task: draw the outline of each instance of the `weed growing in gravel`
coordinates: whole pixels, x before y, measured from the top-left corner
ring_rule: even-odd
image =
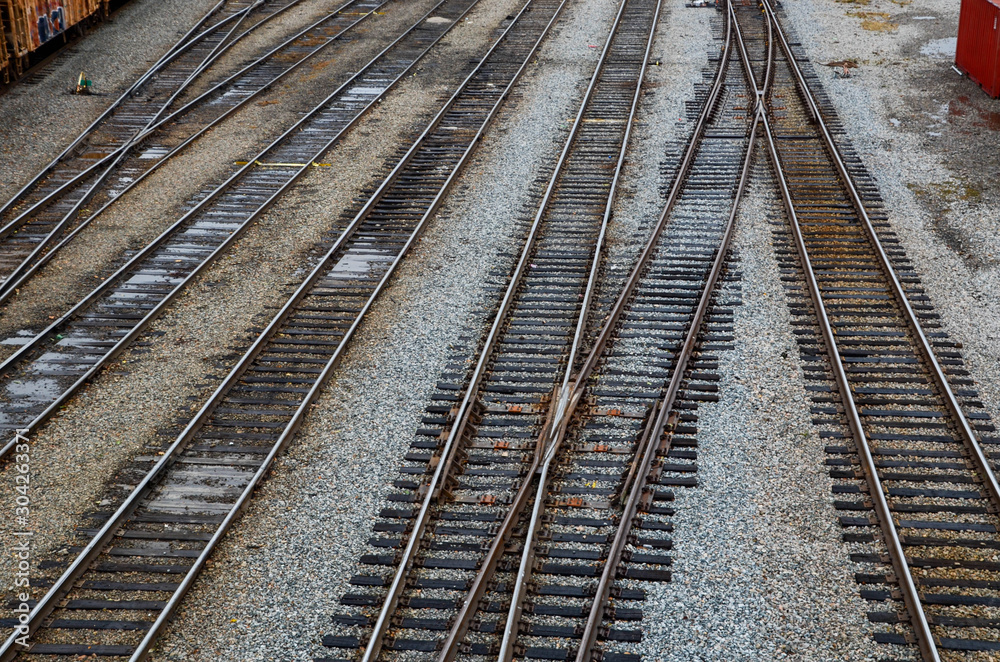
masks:
[[[948,182],[933,183],[923,186],[913,183],[908,183],[907,187],[919,196],[933,195],[946,204],[958,201],[969,201],[973,202],[979,199],[982,193],[980,189],[963,181],[953,180]]]
[[[898,24],[889,21],[889,14],[884,12],[852,12],[850,11],[846,14],[862,19],[861,26],[864,30],[883,32],[893,31],[898,28]]]

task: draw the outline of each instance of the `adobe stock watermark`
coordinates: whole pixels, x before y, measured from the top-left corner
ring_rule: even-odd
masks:
[[[15,606],[13,610],[18,623],[14,629],[18,636],[15,642],[27,648],[29,631],[28,622],[31,609],[30,604],[31,548],[30,542],[33,534],[30,524],[31,507],[30,488],[31,449],[29,439],[25,436],[28,429],[15,430],[15,446],[14,469],[15,473],[14,496],[14,543],[12,547],[13,555],[17,562],[14,577]]]

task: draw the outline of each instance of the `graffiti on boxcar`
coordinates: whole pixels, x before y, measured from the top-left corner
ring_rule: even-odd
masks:
[[[34,4],[35,12],[34,20],[29,24],[33,48],[37,48],[65,30],[65,10],[63,6],[63,0],[35,0]]]

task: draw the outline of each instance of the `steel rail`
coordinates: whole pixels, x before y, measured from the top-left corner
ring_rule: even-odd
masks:
[[[296,173],[265,201],[236,229],[139,321],[127,334],[122,337],[75,382],[58,396],[48,407],[25,427],[19,429],[22,435],[30,434],[46,421],[81,387],[90,380],[106,365],[127,348],[197,276],[216,260],[242,233],[252,222],[273,205],[275,201],[307,171],[310,162],[324,153],[394,87],[447,32],[434,39],[392,82],[305,164],[298,167]],[[256,166],[256,161],[302,127],[315,115],[324,110],[327,103],[352,84],[367,69],[411,33],[421,27],[439,6],[448,0],[441,1],[419,19],[405,32],[303,117],[233,175],[134,256],[75,305],[0,364],[0,377],[8,372],[30,352],[36,349],[83,310],[112,288],[119,279],[164,243],[186,222],[231,186],[245,173]],[[18,441],[16,435],[0,451],[0,460],[8,456]]]
[[[731,45],[730,29],[727,24],[727,29],[720,67],[716,74],[701,112],[696,122],[692,136],[685,151],[663,208],[647,242],[598,336],[590,353],[581,368],[573,388],[577,402],[582,395],[586,382],[599,362],[604,350],[611,338],[619,320],[641,277],[643,269],[651,258],[656,246],[657,239],[666,227],[670,215],[678,199],[697,152],[698,141],[704,130],[710,116],[719,100]]]
[[[84,204],[91,198],[97,187],[111,173],[111,169],[120,162],[122,156],[135,142],[137,136],[147,130],[176,98],[180,94],[189,86],[202,71],[226,51],[255,29],[302,0],[293,0],[287,5],[253,26],[227,44],[226,42],[253,10],[263,4],[264,0],[256,0],[253,4],[243,9],[217,24],[218,27],[236,20],[234,24],[222,39],[163,104],[151,120],[121,145],[34,203],[0,229],[0,239],[5,239],[20,229],[30,217],[54,202],[59,194],[78,183],[109,162],[113,161],[110,167],[100,175],[89,191],[71,209],[57,225],[54,233],[75,217]],[[11,280],[12,276],[8,276],[0,285],[1,289]],[[0,211],[0,215],[14,202],[13,198]],[[206,35],[218,28],[212,28],[205,31]],[[82,133],[78,140],[85,137]],[[48,236],[42,243],[48,242]],[[132,86],[137,89],[138,84]]]
[[[25,223],[27,218],[52,203],[60,193],[83,180],[99,168],[113,160],[112,169],[121,159],[123,154],[150,134],[152,130],[162,125],[165,120],[157,121],[182,92],[187,89],[194,80],[226,52],[255,30],[281,15],[305,0],[292,0],[236,36],[232,41],[227,41],[254,9],[262,5],[267,0],[256,0],[252,4],[220,22],[217,26],[235,19],[236,23],[222,39],[161,106],[151,120],[123,143],[76,175],[62,184],[26,209],[0,229],[0,239],[6,238],[19,229]],[[89,191],[66,215],[60,224],[65,224],[94,193]],[[110,170],[102,174],[94,186],[99,185],[109,174]],[[202,94],[184,107],[186,109],[207,94]],[[6,280],[0,284],[0,288],[5,287],[13,276],[8,276]],[[214,27],[205,31],[206,35],[218,28]],[[6,205],[0,212],[1,215],[6,209]]]
[[[184,44],[182,48],[175,47],[162,57],[166,64],[172,61],[191,45],[203,39],[223,26],[236,19],[244,10],[239,11],[221,20],[207,28],[192,38],[192,44]],[[135,90],[158,72],[151,69],[149,69],[141,75],[132,86],[134,95]],[[222,0],[221,4],[232,0]]]
[[[231,22],[236,21],[228,32],[165,102],[149,122],[121,145],[34,203],[16,217],[0,228],[0,240],[5,239],[16,232],[34,215],[55,201],[59,195],[111,161],[111,166],[101,174],[88,192],[70,210],[43,241],[39,248],[43,247],[54,233],[60,230],[77,215],[82,206],[92,197],[98,185],[102,183],[129,148],[135,144],[137,137],[149,128],[171,104],[211,62],[255,29],[302,0],[293,0],[288,4],[245,31],[228,44],[226,42],[253,10],[263,4],[265,0],[255,0],[252,4],[222,20],[184,46],[189,47],[204,37]],[[106,113],[110,111],[139,88],[140,83],[136,82]],[[23,266],[23,262],[0,286],[1,291]],[[183,51],[179,50],[164,57],[164,65]],[[101,118],[76,139],[80,142]],[[13,198],[0,211],[0,215],[16,202]],[[62,155],[68,154],[75,145],[71,145]],[[24,189],[14,197],[20,196]]]
[[[761,0],[769,18],[774,23],[779,40],[797,82],[800,93],[813,114],[828,152],[874,249],[877,258],[890,284],[895,300],[903,312],[905,318],[930,369],[931,374],[959,431],[962,441],[972,460],[994,507],[1000,512],[1000,485],[987,457],[959,403],[910,303],[909,299],[881,242],[844,162],[820,112],[811,90],[807,84],[785,37],[769,0]]]
[[[386,633],[420,547],[425,529],[430,519],[432,507],[436,504],[451,472],[460,442],[474,413],[475,398],[488,371],[489,359],[501,335],[502,329],[515,297],[518,285],[529,263],[531,253],[536,243],[544,217],[575,139],[582,125],[585,111],[594,92],[627,1],[623,0],[621,4],[570,131],[538,208],[518,262],[485,341],[476,365],[455,416],[456,423],[449,432],[434,472],[425,488],[424,498],[413,523],[407,544],[401,555],[398,567],[368,641],[361,662],[374,662],[381,650]]]
[[[18,229],[26,216],[36,212],[70,187],[78,183],[98,169],[147,138],[157,129],[190,110],[208,96],[261,63],[276,52],[332,16],[336,14],[357,0],[350,0],[328,16],[301,31],[278,46],[232,75],[221,81],[180,108],[164,118],[150,122],[134,136],[65,182],[0,228],[0,239],[5,238]],[[303,0],[295,0],[253,26],[237,38],[237,41],[250,32]],[[161,108],[161,113],[176,99],[174,94]],[[261,89],[266,89],[279,79],[276,79]],[[235,45],[235,41],[227,46]],[[1,214],[5,209],[0,209]]]
[[[63,151],[44,167],[27,183],[6,202],[0,208],[0,214],[6,213],[33,187],[39,183],[51,170],[62,161],[92,133],[100,123],[106,119],[114,110],[137,91],[144,82],[182,52],[188,49],[219,27],[219,23],[199,34],[195,34],[214,14],[218,13],[229,0],[220,0],[158,60],[134,83],[124,92],[71,142]]]
[[[927,662],[940,662],[940,656],[901,542],[883,486],[878,474],[871,448],[860,417],[843,364],[832,326],[827,313],[800,226],[793,199],[781,165],[781,159],[766,112],[761,112],[762,122],[776,178],[814,308],[815,315],[828,352],[831,367],[860,459],[861,465],[890,559],[923,659]],[[774,23],[775,31],[783,43],[780,26],[769,13],[767,21]],[[793,62],[793,56],[783,47],[787,59]],[[822,123],[822,118],[816,112],[816,116]]]
[[[674,379],[683,376],[684,370],[677,370],[682,358],[678,357],[676,361],[672,379],[664,396],[655,404],[648,423],[640,439],[639,448],[643,449],[649,438],[659,438],[668,423],[669,412],[676,397],[677,390],[671,393]],[[735,223],[735,216],[745,188],[759,120],[755,117],[751,125],[747,151],[733,204],[723,237],[722,245],[728,247],[731,239],[730,232]],[[639,477],[649,472],[641,462],[644,454],[638,451],[634,456],[630,469],[623,483],[621,494],[622,505],[626,506],[628,499],[627,494],[631,493],[630,486],[636,483]],[[691,333],[699,327],[702,319],[700,305],[697,309],[685,343],[682,347],[681,353],[685,367],[690,357],[690,353],[686,354]],[[727,42],[723,55],[727,64],[730,56],[733,32],[738,30],[738,25],[733,17],[727,12]],[[744,69],[747,80],[754,89],[759,102],[761,93],[751,69]],[[718,278],[715,274],[716,265],[721,269],[721,256],[717,253],[709,278]],[[770,79],[770,65],[768,65],[765,81],[765,87]],[[707,284],[701,298],[705,298],[705,291],[711,291],[714,287],[714,280],[710,288]],[[740,39],[735,42],[742,52],[743,44]],[[720,81],[724,72],[720,72]],[[727,0],[727,6],[732,1]]]
[[[246,7],[210,26],[194,37],[191,42],[200,41],[230,22],[237,20],[242,13],[246,11]],[[184,48],[169,52],[163,58],[168,62],[177,58],[189,45],[185,43]],[[137,87],[153,76],[156,72],[148,69],[136,82],[133,87]]]
[[[230,108],[159,158],[158,161],[129,183],[31,265],[31,260],[48,244],[49,239],[24,260],[0,285],[0,305],[2,305],[42,267],[46,264],[64,247],[127,192],[137,186],[171,159],[224,120],[292,73],[346,33],[373,15],[374,9],[361,15],[335,35],[328,38],[311,52],[293,65]],[[265,54],[155,123],[151,123],[129,142],[121,146],[55,190],[21,216],[32,212],[43,202],[84,179],[96,169],[123,152],[136,148],[157,130],[182,116],[200,104],[203,100],[254,68],[265,62],[276,53],[325,22],[334,18],[359,0],[349,0],[325,17],[308,26]],[[0,240],[18,228],[12,227],[19,217],[0,230]],[[64,219],[58,228],[50,233],[49,237],[55,237],[57,230],[64,230],[68,219]],[[383,6],[389,0],[383,0],[379,7]]]
[[[204,425],[228,392],[239,380],[264,349],[312,286],[321,278],[329,262],[361,225],[371,210],[418,151],[419,147],[433,132],[464,89],[487,62],[489,57],[532,5],[530,0],[521,9],[507,28],[422,133],[310,274],[297,289],[184,429],[123,503],[99,530],[29,615],[29,633],[33,633],[48,614],[67,593],[139,505],[142,499],[173,464],[178,454]],[[263,479],[276,457],[296,433],[308,411],[339,362],[347,345],[376,299],[440,205],[460,172],[470,158],[537,50],[558,18],[567,1],[563,0],[503,92],[401,251],[382,278],[282,433],[241,495],[200,554],[143,640],[130,662],[142,662],[151,645],[203,568],[212,551],[246,507],[249,497]],[[13,635],[0,650],[0,661],[13,642]]]

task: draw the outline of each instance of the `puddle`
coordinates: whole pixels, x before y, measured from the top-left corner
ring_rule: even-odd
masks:
[[[357,86],[350,89],[347,94],[351,96],[378,96],[386,89],[383,87]]]
[[[151,147],[139,155],[139,159],[159,159],[166,155],[169,151],[169,149],[165,147]]]
[[[34,363],[37,371],[43,373],[50,371],[69,371],[83,373],[89,366],[80,363],[75,359],[73,355],[56,351],[43,353]],[[62,341],[58,344],[63,344]]]
[[[118,178],[118,179],[114,185],[116,187],[109,190],[109,197],[113,198],[119,196],[131,183],[135,181],[134,177],[123,176]]]
[[[29,331],[22,330],[18,332],[16,336],[15,336],[0,340],[0,344],[7,345],[21,346],[26,344],[32,340],[35,336],[35,334]]]
[[[331,276],[339,276],[343,274],[362,275],[369,273],[373,268],[374,264],[380,262],[392,262],[393,256],[374,253],[347,253],[337,264],[331,271]]]
[[[165,273],[153,274],[149,273],[133,275],[126,283],[133,285],[153,285],[166,284],[170,285],[179,282],[179,279],[164,272]]]
[[[13,401],[22,400],[33,402],[48,402],[53,400],[61,394],[62,390],[56,379],[43,377],[35,379],[13,381],[5,387],[8,395]]]
[[[431,17],[426,20],[427,23],[434,24],[438,24],[451,23],[453,20],[442,17]]]
[[[944,59],[954,59],[956,53],[957,41],[956,37],[938,39],[930,41],[920,48],[920,54],[930,57]]]

